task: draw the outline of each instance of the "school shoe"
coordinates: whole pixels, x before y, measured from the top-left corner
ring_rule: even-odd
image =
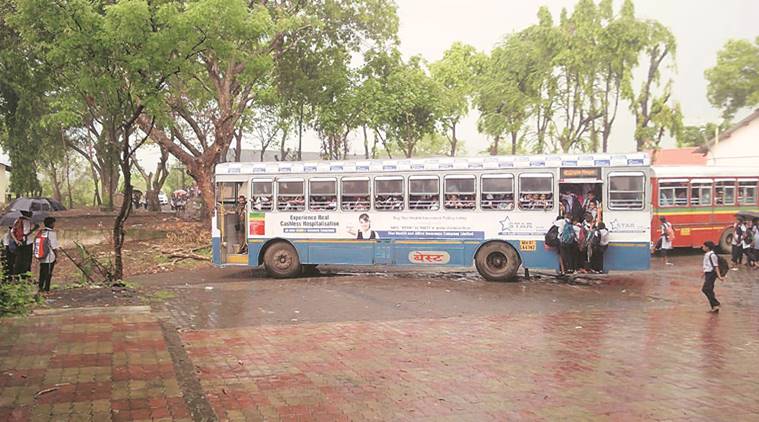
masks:
[[[714,313],[718,313],[720,310],[720,305],[718,305],[714,307],[708,312]]]

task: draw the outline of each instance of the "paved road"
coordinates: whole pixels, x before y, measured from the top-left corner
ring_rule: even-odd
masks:
[[[736,270],[716,291],[724,307],[719,315],[709,314],[699,281],[700,255],[689,254],[674,258],[675,266],[654,265],[652,272],[577,279],[570,283],[547,276],[515,283],[487,283],[471,272],[399,270],[384,273],[326,268],[321,276],[286,281],[265,279],[259,272],[231,269],[157,275],[137,280],[151,300],[151,308],[100,309],[87,312],[64,311],[3,322],[0,333],[0,419],[41,420],[81,419],[108,420],[160,419],[231,420],[547,420],[567,419],[658,420],[759,420],[759,271]],[[35,399],[33,393],[48,388],[58,388]]]

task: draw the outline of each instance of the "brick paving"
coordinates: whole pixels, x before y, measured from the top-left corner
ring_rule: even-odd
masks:
[[[444,420],[577,419],[694,420],[759,420],[759,343],[759,314],[755,310],[714,315],[688,308],[655,309],[646,313],[601,311],[503,317],[316,324],[198,331],[183,334],[188,353],[200,371],[201,381],[211,404],[221,419],[236,420]]]
[[[72,421],[191,420],[174,373],[173,366],[156,317],[145,307],[125,307],[127,308],[74,310],[39,312],[28,318],[4,318],[0,327],[0,421]]]
[[[654,263],[654,272],[606,278],[585,287],[544,282],[510,284],[443,281],[435,275],[399,275],[380,281],[363,277],[324,278],[303,286],[304,280],[254,284],[245,281],[219,282],[209,289],[187,284],[187,277],[177,280],[177,294],[168,308],[129,307],[43,311],[27,318],[0,319],[0,421],[239,420],[305,421],[422,420],[436,421],[531,420],[759,420],[759,271],[731,272],[728,282],[718,285],[717,293],[724,306],[720,315],[708,314],[698,279],[698,256],[675,257],[675,268]],[[312,293],[321,301],[313,307],[303,306]]]

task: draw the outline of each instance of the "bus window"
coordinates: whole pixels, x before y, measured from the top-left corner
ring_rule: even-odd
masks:
[[[403,177],[375,177],[375,210],[404,210],[404,200]]]
[[[750,180],[739,180],[738,185],[738,201],[739,205],[756,205],[757,201],[757,179],[752,179]]]
[[[507,174],[502,175],[483,175],[481,181],[481,196],[480,205],[482,210],[514,210],[514,183],[513,175]]]
[[[444,180],[444,188],[445,200],[444,205],[446,209],[475,209],[475,197],[476,193],[475,188],[475,177],[470,175],[464,175],[462,176],[446,176]]]
[[[645,186],[645,176],[641,173],[634,172],[626,173],[619,172],[609,174],[609,186],[608,190],[609,198],[608,205],[610,210],[640,210],[644,208]]]
[[[717,180],[716,184],[715,195],[715,201],[716,205],[735,205],[735,179],[723,179],[721,180]]]
[[[341,208],[345,211],[365,211],[369,210],[370,204],[370,187],[369,178],[343,178],[341,181]]]
[[[309,210],[314,211],[333,211],[337,209],[337,183],[336,179],[319,179],[315,178],[309,180]]]
[[[302,179],[283,179],[278,181],[277,188],[277,209],[280,211],[303,211],[305,208],[304,183]]]
[[[668,180],[659,182],[659,206],[663,207],[686,206],[688,205],[688,181],[683,179],[684,180]]]
[[[439,179],[434,176],[411,176],[409,179],[409,209],[416,210],[439,210]]]
[[[258,211],[272,211],[273,207],[273,179],[253,179],[251,185],[251,208]]]
[[[553,208],[553,175],[549,174],[527,173],[519,175],[519,208],[525,210],[548,210]]]
[[[712,194],[713,182],[710,180],[691,180],[691,206],[712,206]]]

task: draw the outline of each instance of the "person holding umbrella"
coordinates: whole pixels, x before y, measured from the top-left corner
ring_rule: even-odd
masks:
[[[37,223],[32,227],[31,220],[34,212],[27,210],[20,210],[21,215],[17,218],[12,227],[11,234],[11,241],[15,243],[16,247],[15,254],[15,261],[13,271],[14,275],[27,273],[31,271],[33,247],[33,239],[30,239],[30,235],[40,227]]]

